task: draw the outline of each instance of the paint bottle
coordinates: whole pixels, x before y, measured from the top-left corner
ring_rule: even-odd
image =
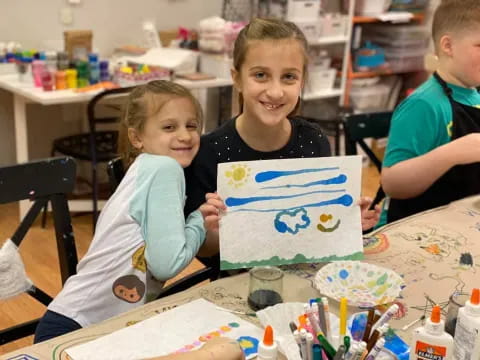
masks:
[[[472,290],[471,296],[470,300],[467,300],[464,307],[461,307],[458,311],[458,316],[455,331],[455,335],[454,344],[455,342],[454,357],[457,360],[462,360],[466,359],[477,360],[480,358],[480,290],[477,288]]]
[[[100,66],[98,60],[98,55],[94,53],[90,53],[88,57],[89,61],[89,66],[90,84],[95,84],[99,82],[100,80]]]
[[[269,324],[265,329],[263,341],[259,345],[258,349],[258,353],[257,360],[276,360],[278,355],[278,346],[274,340],[272,327]]]
[[[430,319],[427,318],[425,325],[417,328],[413,331],[410,355],[409,360],[425,359],[450,360],[453,356],[453,339],[451,335],[445,332],[444,327],[444,323],[441,319],[440,312],[440,308],[437,304],[433,309]]]

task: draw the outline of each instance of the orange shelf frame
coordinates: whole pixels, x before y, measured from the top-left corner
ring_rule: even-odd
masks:
[[[375,17],[363,16],[354,16],[353,19],[353,23],[355,24],[359,24],[372,23],[381,22],[381,20]],[[414,14],[410,21],[414,21],[423,22],[425,17],[426,16],[422,13],[417,13],[419,14]]]

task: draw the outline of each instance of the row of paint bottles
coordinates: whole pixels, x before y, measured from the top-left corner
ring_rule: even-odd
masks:
[[[455,360],[480,360],[480,290],[477,288],[472,290],[470,301],[466,301],[465,306],[459,309],[455,332],[455,343],[454,356]]]
[[[454,341],[451,335],[445,332],[444,327],[444,322],[441,318],[441,310],[438,305],[433,308],[430,319],[427,318],[425,325],[417,328],[413,331],[412,342],[409,359],[412,360],[424,359],[447,360],[452,359],[453,355]]]

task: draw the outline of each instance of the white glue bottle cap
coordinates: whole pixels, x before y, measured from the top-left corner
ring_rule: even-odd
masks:
[[[265,329],[263,341],[259,344],[258,351],[258,355],[257,360],[276,360],[278,355],[278,346],[274,340],[272,327],[269,324]]]
[[[466,301],[465,308],[466,313],[472,316],[476,317],[480,316],[480,289],[476,288],[472,290],[472,291],[470,300]]]
[[[441,319],[441,311],[440,306],[437,305],[433,307],[431,315],[429,319],[427,317],[425,325],[425,330],[429,333],[433,335],[441,335],[444,331],[444,323]]]

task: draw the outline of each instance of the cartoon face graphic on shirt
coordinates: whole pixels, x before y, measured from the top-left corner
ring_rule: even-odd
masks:
[[[113,283],[112,289],[113,293],[116,297],[129,303],[135,303],[139,301],[143,298],[145,291],[145,285],[137,276],[133,275],[127,275],[119,278]]]

